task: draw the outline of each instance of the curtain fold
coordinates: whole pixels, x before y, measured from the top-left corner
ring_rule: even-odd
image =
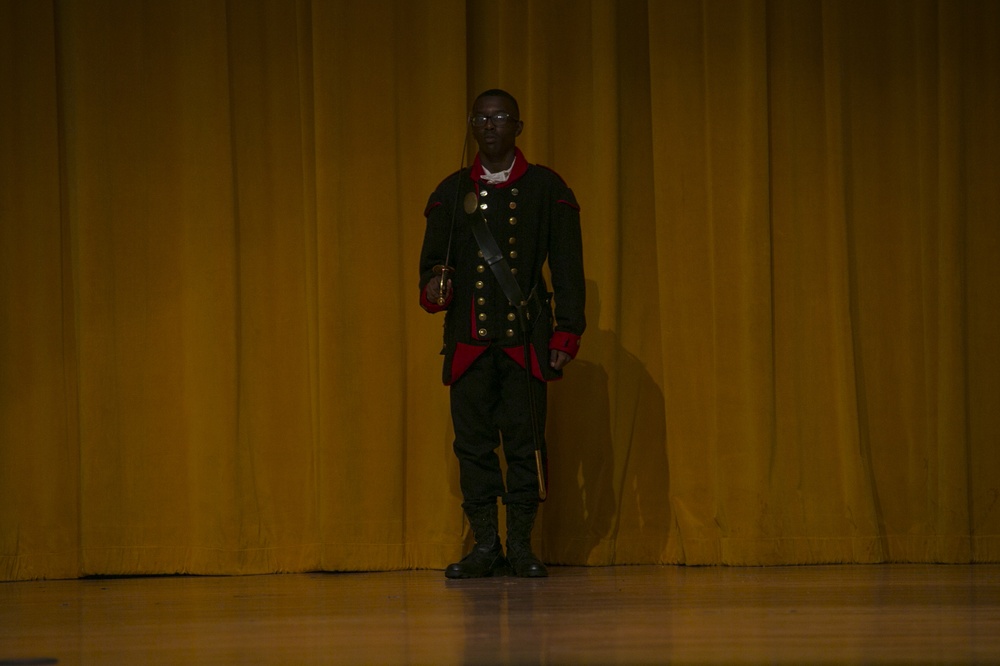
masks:
[[[683,0],[354,3],[333,0],[0,2],[0,444],[0,580],[159,573],[225,574],[444,567],[467,547],[445,387],[440,386],[441,321],[418,308],[417,266],[426,197],[461,162],[465,115],[477,91],[502,86],[519,98],[525,129],[518,141],[529,160],[556,169],[573,188],[582,207],[589,323],[580,355],[549,391],[550,496],[540,514],[534,538],[544,560],[564,564],[660,563],[756,565],[834,562],[996,562],[1000,556],[1000,178],[1000,6],[988,0],[840,2],[832,0]]]
[[[76,405],[75,296],[61,173],[65,171],[60,123],[58,47],[53,7],[48,3],[0,2],[0,86],[4,91],[0,105],[0,579],[77,576],[79,569],[79,446]]]

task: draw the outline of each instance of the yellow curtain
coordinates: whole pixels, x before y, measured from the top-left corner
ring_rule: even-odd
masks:
[[[529,160],[555,167],[573,187],[583,208],[589,327],[580,356],[550,391],[551,488],[534,533],[539,554],[553,563],[762,564],[905,561],[938,562],[1000,561],[1000,105],[1000,4],[987,0],[861,1],[576,0],[353,2],[329,0],[90,0],[83,2],[0,0],[0,580],[175,572],[214,574],[444,567],[466,548],[445,388],[440,385],[440,321],[418,308],[416,282],[426,196],[460,162],[466,110],[477,91],[499,85],[518,96],[526,126],[520,143]]]

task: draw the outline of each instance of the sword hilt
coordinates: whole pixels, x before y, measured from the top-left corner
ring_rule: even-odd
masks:
[[[448,278],[449,274],[454,272],[454,268],[441,264],[440,264],[433,267],[433,272],[439,276],[439,292],[437,300],[437,303],[440,307],[444,305],[446,301],[446,294]]]

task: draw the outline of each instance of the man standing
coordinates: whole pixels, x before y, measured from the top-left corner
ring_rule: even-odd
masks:
[[[443,381],[449,386],[463,505],[477,544],[467,556],[445,569],[448,579],[502,575],[511,570],[518,576],[547,576],[546,568],[531,551],[531,533],[540,499],[545,497],[545,445],[546,381],[560,378],[564,366],[575,357],[585,326],[585,291],[579,209],[572,191],[554,171],[527,162],[515,143],[523,128],[516,99],[504,90],[492,89],[477,96],[467,122],[480,149],[471,167],[448,176],[431,195],[425,213],[427,223],[420,261],[420,305],[430,313],[445,311]],[[498,533],[498,496],[507,510],[506,558]],[[508,469],[504,480],[496,451],[502,444]],[[554,293],[548,291],[542,269],[547,260]]]

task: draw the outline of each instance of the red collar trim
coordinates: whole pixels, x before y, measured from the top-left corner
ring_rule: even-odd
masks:
[[[513,168],[507,181],[495,187],[503,188],[508,187],[512,185],[526,173],[528,166],[527,162],[519,148],[515,148],[515,158]],[[470,170],[470,179],[478,183],[484,172],[478,152]]]

